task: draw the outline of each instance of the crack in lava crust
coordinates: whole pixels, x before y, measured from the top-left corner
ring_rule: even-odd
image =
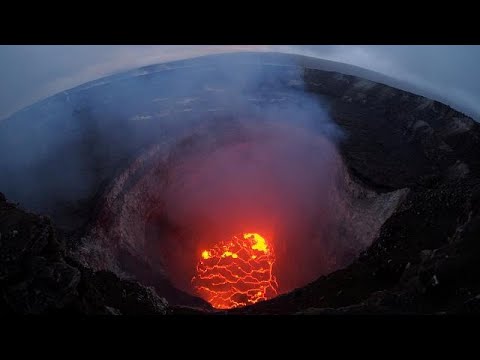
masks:
[[[197,275],[192,278],[192,283],[198,294],[210,303],[215,309],[227,309],[245,306],[274,297],[278,294],[278,284],[276,278],[273,274],[273,267],[275,260],[273,249],[262,236],[256,233],[245,233],[241,236],[233,236],[229,242],[219,242],[212,249],[202,251],[196,270]]]

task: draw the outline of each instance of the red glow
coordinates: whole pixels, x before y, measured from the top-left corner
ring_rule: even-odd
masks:
[[[256,233],[244,233],[243,235],[235,236],[228,242],[219,242],[212,249],[202,251],[196,268],[197,274],[192,278],[192,283],[198,294],[206,300],[214,307],[220,309],[226,309],[244,306],[277,296],[278,284],[273,272],[273,266],[275,259],[273,249],[263,237]]]

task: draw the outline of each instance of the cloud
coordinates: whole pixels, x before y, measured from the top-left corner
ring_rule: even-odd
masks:
[[[113,73],[146,65],[209,54],[240,51],[273,51],[293,53],[322,58],[354,65],[378,72],[406,82],[416,87],[416,92],[444,102],[480,121],[480,46],[438,46],[378,45],[166,45],[154,46],[91,46],[0,46],[0,77],[2,81],[0,88],[0,119],[36,101],[75,86]]]
[[[15,111],[54,94],[113,73],[151,64],[165,62],[216,53],[244,51],[265,51],[271,49],[267,46],[253,45],[236,45],[232,46],[220,45],[210,46],[192,45],[128,46],[105,46],[95,45],[89,46],[79,45],[77,46],[0,46],[0,77],[3,81],[0,87],[0,119],[4,118]]]
[[[377,45],[342,45],[314,46],[283,46],[282,51],[322,58],[354,65],[381,73],[411,85],[407,90],[448,104],[480,121],[480,66],[480,46],[467,46],[445,45],[441,46]]]

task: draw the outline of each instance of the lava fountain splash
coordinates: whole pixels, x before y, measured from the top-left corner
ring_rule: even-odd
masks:
[[[202,251],[196,267],[196,275],[192,279],[192,283],[199,295],[210,303],[215,309],[226,309],[245,306],[277,296],[278,284],[273,272],[273,267],[275,260],[274,249],[262,236],[256,233],[244,233],[234,237],[229,241],[218,242],[212,249]]]

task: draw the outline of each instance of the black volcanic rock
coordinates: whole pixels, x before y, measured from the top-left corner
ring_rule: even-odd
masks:
[[[385,223],[377,240],[352,265],[321,278],[303,288],[242,310],[249,313],[376,313],[430,313],[478,311],[477,302],[480,291],[480,246],[477,240],[480,233],[480,209],[478,201],[480,193],[480,182],[477,178],[446,183],[432,189],[420,189],[412,193],[400,209]],[[333,311],[326,309],[338,309]]]
[[[65,245],[48,218],[25,212],[7,201],[0,192],[0,314],[34,314],[57,313],[97,314],[165,314],[167,307],[165,300],[159,297],[152,289],[144,287],[136,282],[120,279],[112,273],[106,271],[94,272],[80,265],[66,256]]]
[[[164,299],[159,297],[152,288],[147,288],[141,285],[137,282],[123,280],[119,279],[116,275],[108,271],[102,271],[94,272],[80,266],[83,271],[81,281],[78,287],[79,297],[74,305],[73,309],[82,313],[105,314],[119,314],[145,315],[166,314],[167,303]]]

